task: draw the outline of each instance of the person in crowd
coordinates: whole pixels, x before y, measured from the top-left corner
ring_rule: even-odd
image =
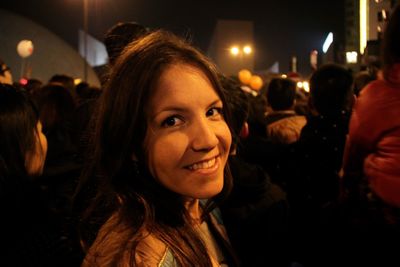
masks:
[[[325,262],[321,262],[318,258],[314,257],[315,253],[331,257],[333,241],[338,235],[339,214],[337,200],[339,196],[340,180],[339,174],[341,167],[351,108],[355,98],[352,91],[353,79],[352,74],[341,65],[330,63],[321,66],[313,73],[310,79],[310,94],[309,98],[310,112],[306,124],[303,128],[298,141],[288,146],[286,152],[282,153],[278,161],[277,175],[284,181],[291,212],[291,230],[293,239],[307,242],[307,244],[297,249],[295,259],[307,266],[327,266]],[[330,266],[337,264],[333,260]]]
[[[4,61],[0,59],[0,83],[11,84],[9,85],[13,84],[13,80],[10,68],[6,65]]]
[[[81,106],[82,105],[86,102],[90,101],[97,98],[101,93],[101,88],[95,87],[96,86],[91,86],[86,82],[80,82],[80,83],[76,85],[76,92],[78,97],[78,101],[77,106]]]
[[[108,62],[99,69],[101,84],[104,85],[109,77],[110,72],[116,61],[118,57],[129,43],[143,36],[149,32],[149,29],[142,25],[136,22],[132,21],[122,21],[124,22],[119,22],[113,25],[108,29],[104,35],[103,40],[108,56]]]
[[[351,116],[348,136],[346,143],[343,161],[343,200],[346,205],[349,224],[349,229],[348,233],[353,235],[355,241],[350,243],[349,247],[359,246],[362,256],[358,258],[357,263],[362,265],[389,266],[398,259],[397,252],[400,248],[397,242],[400,237],[400,111],[400,7],[398,3],[390,13],[390,17],[383,33],[382,52],[382,75],[365,86],[358,97]],[[364,255],[370,255],[364,259]],[[363,259],[361,263],[359,259]]]
[[[359,72],[355,74],[354,79],[353,90],[355,95],[358,97],[362,89],[370,82],[376,79],[377,78],[373,76],[367,71],[359,71]]]
[[[231,193],[221,206],[222,217],[231,241],[241,261],[242,266],[288,266],[290,257],[287,245],[288,207],[285,194],[280,187],[272,183],[267,173],[258,165],[245,162],[240,153],[240,140],[248,137],[248,130],[247,119],[249,115],[249,102],[248,97],[253,97],[242,90],[239,83],[230,78],[222,76],[221,81],[226,93],[228,105],[233,114],[232,133],[232,147],[228,162],[233,178],[233,188]]]
[[[354,75],[354,81],[353,88],[354,94],[358,97],[365,86],[372,81],[378,79],[380,75],[381,77],[381,60],[377,58],[373,59],[375,60],[368,60],[367,58],[367,66],[366,66],[356,73]]]
[[[296,142],[299,139],[301,130],[306,123],[306,117],[301,115],[297,115],[294,109],[295,105],[296,88],[296,84],[293,80],[286,78],[273,78],[268,85],[267,94],[267,99],[272,112],[268,112],[266,116],[266,129],[268,138],[273,142],[280,144],[288,144]]]
[[[245,91],[248,97],[249,103],[249,111],[245,126],[248,130],[248,133],[246,137],[241,139],[239,143],[240,156],[247,162],[261,166],[266,172],[274,183],[281,185],[283,185],[281,179],[275,175],[277,162],[276,162],[280,157],[281,153],[285,151],[284,146],[287,145],[274,142],[267,136],[266,125],[266,115],[268,108],[266,93],[261,93],[255,96],[246,91]]]
[[[104,43],[108,54],[109,60],[109,64],[113,66],[115,63],[118,57],[129,43],[143,36],[149,32],[147,28],[140,24],[136,22],[119,22],[112,26],[106,33],[104,37]]]
[[[92,116],[97,106],[97,101],[102,92],[101,88],[94,87],[85,82],[80,82],[76,87],[77,94],[79,99],[78,103],[74,111],[73,119],[74,117],[73,126],[75,144],[78,144],[79,156],[82,157],[85,152],[90,136],[89,130],[93,130],[89,127],[93,126],[90,123]]]
[[[352,75],[344,67],[331,63],[322,66],[313,73],[310,80],[310,96],[309,100],[311,113],[307,118],[307,123],[303,128],[299,140],[292,148],[293,154],[289,163],[290,168],[286,169],[290,174],[287,177],[291,190],[289,198],[293,197],[292,205],[305,205],[311,209],[311,213],[315,213],[313,208],[326,207],[336,201],[339,193],[339,172],[341,168],[345,142],[348,131],[348,126],[351,108],[354,102],[354,97],[352,89],[353,81]]]
[[[63,226],[63,220],[57,216],[48,208],[46,200],[40,189],[34,182],[36,177],[40,176],[43,171],[47,150],[47,140],[42,131],[42,127],[37,110],[26,92],[20,90],[12,85],[0,84],[0,208],[2,215],[2,229],[1,237],[2,249],[0,253],[2,265],[11,266],[45,266],[78,266],[81,260],[70,245],[68,238],[64,235]]]
[[[27,82],[23,87],[30,95],[34,96],[40,90],[43,85],[43,82],[40,80],[35,78],[31,78],[27,80]]]
[[[359,190],[355,189],[363,183],[370,197],[374,197],[377,201],[381,201],[387,206],[386,210],[391,210],[395,213],[387,217],[399,221],[399,214],[395,210],[400,207],[400,134],[399,130],[400,124],[400,8],[398,4],[393,10],[383,36],[382,49],[382,79],[378,79],[371,82],[364,88],[358,98],[351,117],[348,138],[346,144],[343,166],[343,180],[346,189],[353,193]]]
[[[250,106],[249,113],[248,124],[250,136],[248,137],[257,139],[260,138],[267,138],[266,130],[265,115],[267,111],[267,107],[268,103],[267,102],[266,95],[261,93],[254,96],[250,92],[246,92],[252,97],[249,97]]]
[[[90,161],[83,174],[76,196],[76,210],[87,207],[82,216],[82,241],[87,252],[82,266],[236,266],[236,260],[216,206],[229,191],[232,185],[232,178],[226,165],[230,151],[231,140],[229,112],[215,67],[205,56],[185,41],[169,32],[158,30],[128,45],[112,69],[109,81],[100,99],[100,105]]]
[[[84,81],[76,86],[76,91],[78,99],[78,104],[75,113],[77,114],[75,124],[74,126],[76,131],[75,138],[79,144],[80,155],[86,154],[90,135],[94,129],[91,120],[98,103],[98,98],[102,92],[102,88],[106,83],[109,77],[110,72],[118,57],[129,43],[146,34],[149,31],[144,26],[135,22],[119,22],[113,26],[104,34],[104,42],[108,56],[108,64],[103,65],[98,71],[101,82],[101,88],[95,88]]]
[[[45,163],[43,174],[37,181],[48,195],[53,208],[63,214],[68,214],[70,207],[73,193],[75,189],[81,169],[82,163],[78,161],[78,146],[74,138],[76,129],[73,129],[75,103],[67,88],[59,84],[53,84],[51,83],[41,88],[35,96],[39,113],[40,120],[42,123],[44,133],[48,141],[48,151]]]
[[[48,84],[58,84],[63,86],[68,89],[68,91],[71,95],[76,103],[77,101],[78,103],[78,97],[76,91],[74,79],[73,77],[65,74],[55,74],[49,79]]]

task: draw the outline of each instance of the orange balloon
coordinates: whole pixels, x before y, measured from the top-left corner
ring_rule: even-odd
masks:
[[[241,83],[245,84],[249,84],[251,79],[252,75],[250,71],[246,69],[243,69],[239,71],[238,76],[239,79]]]
[[[261,77],[257,75],[253,75],[250,80],[250,87],[255,90],[260,90],[263,85],[263,81]]]

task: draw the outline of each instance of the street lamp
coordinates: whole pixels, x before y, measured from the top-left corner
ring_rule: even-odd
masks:
[[[248,55],[252,53],[252,49],[251,46],[247,45],[243,47],[243,52]]]
[[[237,56],[238,55],[240,51],[238,47],[236,46],[234,46],[230,48],[230,53],[235,56]]]
[[[234,45],[230,47],[229,51],[232,57],[233,56],[234,58],[238,58],[240,66],[240,67],[244,67],[245,61],[246,63],[253,52],[252,47],[249,45],[240,46],[236,45]],[[245,59],[246,58],[248,59]]]
[[[229,50],[231,55],[236,56],[243,56],[243,54],[248,55],[250,55],[252,52],[252,47],[249,45],[247,45],[241,48],[238,46],[232,46]]]
[[[227,47],[229,48],[225,50],[225,56],[230,65],[229,68],[230,68],[232,73],[236,73],[241,69],[253,69],[253,63],[254,51],[252,47],[253,46],[248,43],[242,42],[237,42]]]

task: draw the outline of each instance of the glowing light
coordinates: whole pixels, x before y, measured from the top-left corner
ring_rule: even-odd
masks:
[[[82,82],[82,79],[78,78],[75,78],[74,80],[74,84],[77,85]]]
[[[303,88],[303,82],[299,81],[297,83],[297,87],[299,88]]]
[[[333,33],[331,32],[330,31],[324,42],[323,47],[322,49],[325,54],[328,50],[333,41]]]
[[[360,48],[360,53],[363,54],[367,44],[368,32],[368,23],[367,19],[368,9],[368,5],[367,0],[360,0],[360,8],[359,12],[360,22],[359,21],[360,27],[360,45],[359,50]]]
[[[310,91],[309,86],[309,82],[307,81],[298,81],[296,84],[298,89],[305,90],[303,91],[308,92]]]
[[[234,46],[230,48],[230,53],[235,56],[239,54],[239,48],[236,46]]]
[[[387,20],[387,15],[386,10],[383,10],[381,11],[383,20]]]
[[[19,82],[21,85],[27,85],[28,81],[26,78],[21,78]]]
[[[246,45],[243,49],[243,52],[246,54],[251,54],[252,52],[252,48],[251,47],[247,45],[247,47]]]
[[[309,83],[310,82],[304,81],[303,84],[303,88],[305,92],[309,93],[310,92]]]
[[[287,78],[287,75],[286,74],[282,74],[281,77],[282,78]]]
[[[355,51],[349,51],[351,52],[346,52],[346,62],[349,63],[357,63],[357,61],[358,53]]]

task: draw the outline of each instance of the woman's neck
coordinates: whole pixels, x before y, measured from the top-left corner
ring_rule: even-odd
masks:
[[[201,209],[199,203],[199,199],[197,199],[191,198],[186,201],[185,206],[188,212],[188,213],[195,223],[196,222],[201,223],[201,216],[202,214]]]

